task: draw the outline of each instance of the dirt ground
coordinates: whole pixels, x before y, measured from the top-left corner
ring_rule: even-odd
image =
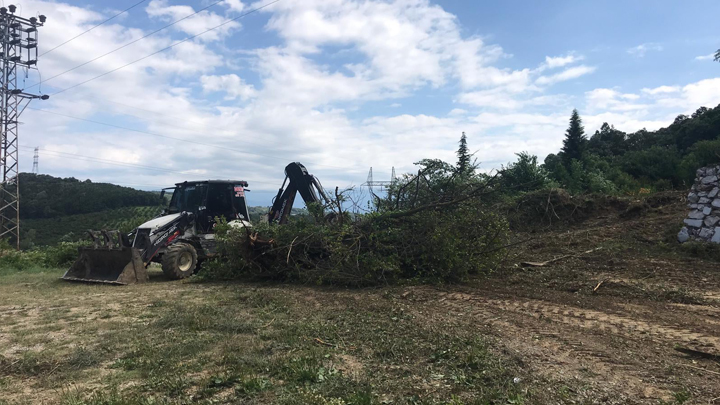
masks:
[[[633,211],[609,210],[576,225],[519,234],[503,269],[461,285],[415,285],[349,290],[309,286],[167,282],[157,273],[149,284],[124,287],[79,285],[55,281],[56,273],[6,276],[0,278],[0,403],[199,403],[455,403],[720,404],[720,263],[710,259],[718,255],[716,250],[678,246],[672,239],[686,211],[680,198]],[[523,261],[538,262],[562,258],[539,268],[522,266]]]
[[[563,229],[519,236],[534,238],[512,252],[509,262],[515,267],[469,287],[448,288],[439,295],[436,291],[422,293],[423,300],[438,304],[457,316],[470,317],[489,327],[502,344],[522,357],[533,374],[542,375],[580,390],[569,395],[586,397],[594,402],[641,403],[680,402],[704,404],[720,403],[720,264],[709,258],[718,256],[714,248],[697,253],[687,246],[679,246],[674,239],[686,212],[685,203],[679,194],[671,194],[662,203],[606,212],[579,225]],[[543,267],[522,267],[522,261],[542,262],[565,255],[575,255]]]

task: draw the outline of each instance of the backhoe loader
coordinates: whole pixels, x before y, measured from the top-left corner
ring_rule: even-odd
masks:
[[[147,267],[153,262],[161,264],[163,273],[170,279],[183,279],[195,273],[202,262],[217,255],[214,230],[216,218],[224,217],[231,227],[252,228],[245,197],[248,185],[247,181],[217,180],[187,181],[162,190],[161,200],[167,190],[173,190],[169,204],[158,217],[144,223],[127,235],[115,230],[88,231],[93,246],[79,247],[79,257],[61,279],[71,281],[97,282],[123,285],[146,282],[148,278]],[[293,162],[285,167],[286,177],[267,216],[268,222],[282,224],[287,222],[298,191],[306,204],[329,202],[320,183],[301,163]]]

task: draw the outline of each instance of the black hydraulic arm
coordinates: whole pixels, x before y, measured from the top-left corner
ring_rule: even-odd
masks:
[[[296,196],[298,191],[306,204],[315,203],[321,203],[319,196],[328,201],[319,182],[312,174],[309,174],[305,166],[298,162],[294,162],[287,165],[285,169],[286,177],[274,200],[268,216],[269,222],[282,224],[286,223],[290,214]]]

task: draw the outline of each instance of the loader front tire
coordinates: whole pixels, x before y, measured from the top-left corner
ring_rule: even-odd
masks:
[[[192,245],[185,243],[176,243],[168,247],[162,258],[162,268],[163,272],[168,278],[176,280],[190,277],[194,272],[197,265],[197,253],[195,249]]]

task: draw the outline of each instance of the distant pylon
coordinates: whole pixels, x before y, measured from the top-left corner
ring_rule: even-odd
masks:
[[[38,174],[38,170],[39,152],[39,147],[35,147],[34,152],[33,160],[33,164],[32,173],[34,174]]]
[[[372,192],[373,187],[380,187],[381,191],[396,182],[396,175],[394,165],[392,168],[392,172],[390,181],[377,181],[373,179],[373,171],[371,166],[369,171],[366,183],[362,184],[362,186],[367,186],[370,190]]]

